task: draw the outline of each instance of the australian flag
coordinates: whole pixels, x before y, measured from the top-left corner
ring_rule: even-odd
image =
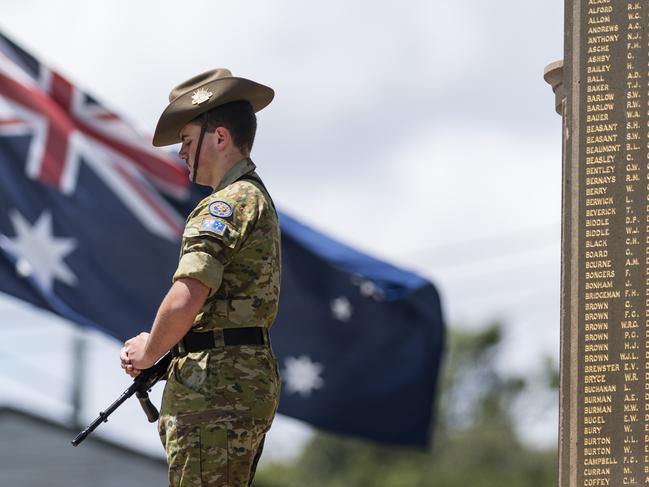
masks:
[[[444,329],[439,297],[434,287],[422,278],[359,252],[305,226],[283,213],[281,217],[283,258],[280,309],[272,334],[273,345],[282,363],[283,388],[279,411],[331,431],[359,436],[387,443],[426,446],[430,439],[434,397],[444,338]]]
[[[185,217],[204,192],[188,185],[186,169],[172,156],[156,149],[127,122],[0,34],[0,285],[1,291],[82,325],[99,329],[122,340],[149,328],[177,264],[179,245]],[[279,315],[271,334],[278,357],[284,382],[279,412],[330,430],[391,443],[425,445],[430,437],[435,392],[444,334],[439,298],[433,286],[423,279],[340,244],[280,213],[283,238],[283,277]]]

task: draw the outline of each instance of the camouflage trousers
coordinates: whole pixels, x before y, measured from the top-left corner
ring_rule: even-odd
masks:
[[[214,350],[191,353],[173,360],[163,395],[159,425],[159,432],[167,454],[170,487],[247,487],[251,482],[265,434],[269,430],[279,402],[280,383],[276,360],[269,347],[243,345],[226,347]]]

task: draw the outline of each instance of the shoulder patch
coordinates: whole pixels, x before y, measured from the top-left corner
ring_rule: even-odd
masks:
[[[203,219],[200,225],[200,230],[207,231],[211,232],[218,235],[223,235],[225,231],[226,227],[226,223],[217,219],[211,218]]]
[[[231,204],[221,200],[213,202],[209,204],[208,210],[211,215],[217,217],[222,218],[226,218],[232,216],[233,212],[233,208]]]

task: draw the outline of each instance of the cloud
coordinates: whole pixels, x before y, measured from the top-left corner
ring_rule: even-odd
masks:
[[[294,209],[302,218],[337,236],[354,244],[397,259],[423,247],[468,240],[478,240],[516,231],[550,226],[559,222],[561,177],[560,133],[555,139],[523,139],[514,134],[499,131],[489,132],[480,127],[462,126],[432,126],[401,141],[372,162],[377,169],[357,178],[346,178],[344,174],[328,174],[325,181],[314,185],[291,186],[277,183],[283,200],[303,202]]]
[[[121,0],[105,4],[72,1],[55,5],[44,0],[32,0],[3,12],[4,28],[49,62],[151,131],[172,86],[195,73],[217,66],[229,66],[235,73],[255,78],[274,87],[278,95],[272,109],[273,134],[307,141],[311,145],[334,134],[345,142],[369,143],[389,122],[407,131],[410,125],[455,119],[477,118],[520,126],[524,111],[552,114],[551,106],[544,97],[549,91],[540,77],[544,65],[560,55],[561,35],[552,21],[560,11],[560,6],[528,4],[524,10],[514,0],[487,4],[474,0],[467,2],[410,1],[396,8],[389,2],[310,2],[288,1],[271,4],[260,0],[243,3],[199,1],[183,11],[173,2],[132,2]],[[550,49],[557,51],[554,55],[541,54]],[[525,123],[533,123],[539,116],[530,117]]]

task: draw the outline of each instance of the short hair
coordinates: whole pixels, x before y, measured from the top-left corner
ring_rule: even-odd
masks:
[[[251,151],[254,141],[257,125],[256,116],[251,104],[245,100],[241,100],[224,104],[211,109],[193,120],[192,122],[200,124],[206,121],[206,131],[213,132],[218,127],[224,127],[229,131],[232,137],[234,145],[241,151]]]

